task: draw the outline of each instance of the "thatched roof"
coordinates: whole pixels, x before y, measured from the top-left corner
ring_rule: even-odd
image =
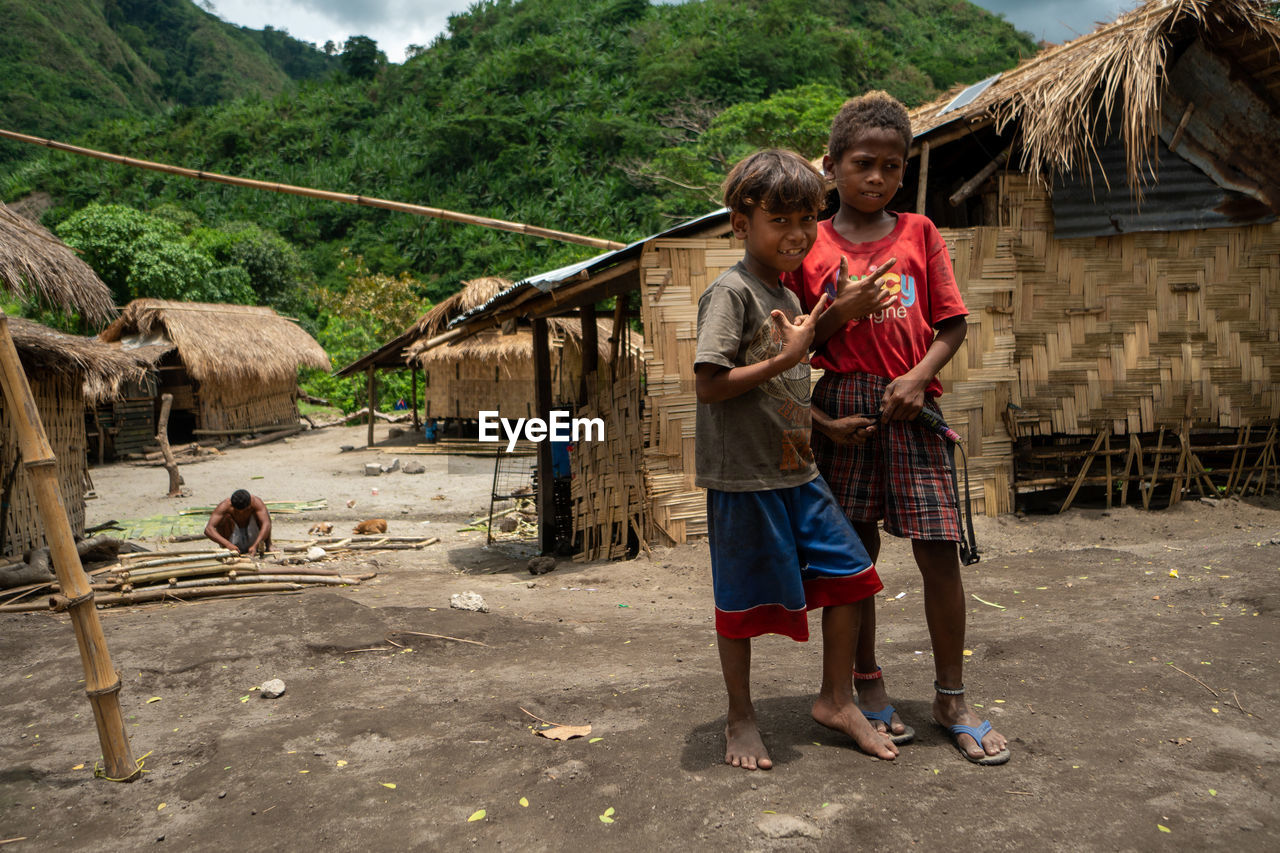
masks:
[[[483,277],[464,282],[463,288],[458,292],[443,300],[428,311],[414,323],[409,332],[413,338],[430,338],[443,332],[450,321],[456,317],[485,304],[497,295],[509,289],[512,285],[512,281],[499,277]]]
[[[69,313],[77,312],[89,322],[98,323],[108,320],[114,313],[110,290],[87,265],[72,250],[41,226],[16,214],[0,202],[0,285],[18,299],[39,302]]]
[[[116,396],[121,382],[142,377],[146,368],[142,361],[133,355],[110,346],[95,338],[80,337],[59,332],[30,320],[12,317],[7,320],[14,343],[28,376],[36,377],[50,372],[80,374],[83,378],[83,387],[86,398],[95,402]]]
[[[100,334],[102,341],[113,342],[132,335],[147,337],[163,335],[176,346],[189,375],[202,384],[225,385],[247,383],[275,384],[287,379],[292,382],[299,366],[330,369],[330,361],[322,347],[294,322],[265,307],[181,302],[140,298],[127,305],[119,318]]]
[[[522,325],[512,334],[504,334],[500,329],[492,328],[474,334],[454,344],[442,345],[427,349],[428,336],[420,337],[406,349],[408,361],[428,369],[432,364],[447,363],[469,359],[496,362],[531,361],[533,357],[533,335],[530,326]],[[581,321],[575,318],[549,318],[547,322],[552,346],[561,346],[577,352],[581,349],[582,333]],[[601,317],[597,322],[598,334],[597,348],[601,361],[607,361],[611,353],[610,339],[613,333],[613,321]],[[631,331],[626,341],[633,351],[638,351],[643,344],[639,333]]]
[[[1095,159],[1095,131],[1119,129],[1127,152],[1127,170],[1130,186],[1137,186],[1156,148],[1161,121],[1160,101],[1170,48],[1180,39],[1197,34],[1234,54],[1233,59],[1262,68],[1274,65],[1280,45],[1280,24],[1268,14],[1267,3],[1256,0],[1151,0],[1092,33],[1047,50],[1003,74],[967,104],[943,113],[957,92],[912,111],[911,118],[917,142],[933,139],[941,143],[990,124],[999,132],[1013,124],[1020,124],[1021,167],[1033,176],[1052,175],[1087,167]],[[1266,84],[1274,100],[1279,92],[1275,78]]]

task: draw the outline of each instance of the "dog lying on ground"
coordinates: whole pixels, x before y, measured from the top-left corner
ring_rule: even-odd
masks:
[[[387,531],[387,523],[385,519],[379,518],[363,520],[357,524],[353,530],[354,534],[385,534]]]
[[[333,524],[328,522],[317,522],[311,526],[308,532],[311,535],[330,535],[332,532]]]

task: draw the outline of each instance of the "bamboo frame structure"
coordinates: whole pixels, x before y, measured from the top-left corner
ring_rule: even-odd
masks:
[[[40,513],[44,522],[52,560],[61,590],[66,598],[86,677],[86,689],[94,715],[104,759],[106,778],[116,781],[131,781],[140,775],[140,769],[134,761],[119,704],[120,677],[113,667],[94,603],[94,593],[84,572],[56,477],[56,459],[49,443],[11,336],[7,315],[0,311],[0,383],[18,429],[24,463],[35,485]]]

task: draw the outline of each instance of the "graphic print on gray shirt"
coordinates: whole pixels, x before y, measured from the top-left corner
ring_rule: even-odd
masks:
[[[818,477],[810,445],[810,369],[806,360],[738,397],[716,403],[698,404],[696,430],[696,486],[723,491],[758,491],[799,486]],[[740,262],[713,281],[699,299],[697,350],[694,365],[706,363],[728,368],[744,366],[766,360],[781,351],[781,339],[770,313],[778,309],[790,320],[801,311],[796,295],[775,282],[771,285],[755,277]]]

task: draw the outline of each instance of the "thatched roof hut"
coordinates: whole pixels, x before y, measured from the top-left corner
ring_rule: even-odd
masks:
[[[78,312],[89,322],[103,322],[114,314],[110,291],[92,270],[68,247],[40,225],[18,215],[0,202],[0,284],[19,299],[36,301],[68,312]]]
[[[122,382],[143,372],[138,360],[93,339],[68,335],[22,318],[6,318],[5,322],[21,362],[47,438],[57,461],[56,476],[74,534],[83,534],[87,477],[85,404],[113,396]],[[95,321],[108,318],[112,309],[109,289],[71,250],[38,225],[20,217],[0,203],[0,286],[20,299],[36,301]],[[0,486],[0,556],[14,556],[44,544],[44,530],[30,473],[20,463],[20,442],[9,401],[0,396],[0,470],[11,472]]]
[[[102,341],[119,342],[126,348],[147,345],[168,345],[172,351],[158,362],[158,394],[174,393],[174,410],[192,412],[197,433],[247,432],[297,423],[297,372],[300,367],[330,368],[329,359],[321,346],[297,324],[266,307],[181,302],[141,298],[130,303],[115,322],[100,334]]]
[[[1280,24],[1258,0],[1152,0],[1094,32],[1027,60],[1014,69],[913,111],[915,175],[897,201],[927,214],[942,226],[970,312],[968,343],[941,375],[950,392],[941,401],[953,427],[964,434],[989,512],[1012,509],[1018,491],[1102,484],[1109,503],[1116,492],[1154,464],[1161,431],[1174,431],[1179,452],[1196,429],[1198,446],[1247,444],[1249,430],[1267,432],[1280,416],[1280,333],[1266,307],[1280,299],[1280,282],[1271,273],[1280,244],[1280,160],[1274,156],[1280,124]],[[1175,501],[1197,463],[1191,450],[1140,490],[1144,502],[1182,466],[1182,478],[1171,483]],[[1219,466],[1233,472],[1272,444],[1273,437]],[[1094,461],[1117,438],[1129,447]],[[1244,478],[1231,476],[1222,485],[1239,487]]]
[[[511,287],[511,281],[493,276],[468,281],[462,290],[428,310],[411,328],[405,351],[406,360],[424,371],[423,401],[425,416],[474,419],[481,410],[500,411],[504,417],[532,417],[536,410],[534,371],[534,335],[528,322],[510,324],[508,329],[491,328],[456,343],[437,344],[436,340],[454,319],[486,304]],[[583,376],[583,326],[578,318],[553,317],[548,320],[552,391],[555,402],[577,401]],[[597,320],[596,348],[598,361],[605,364],[616,350],[611,345],[614,327],[610,320]],[[626,345],[638,350],[640,336],[631,334]]]

